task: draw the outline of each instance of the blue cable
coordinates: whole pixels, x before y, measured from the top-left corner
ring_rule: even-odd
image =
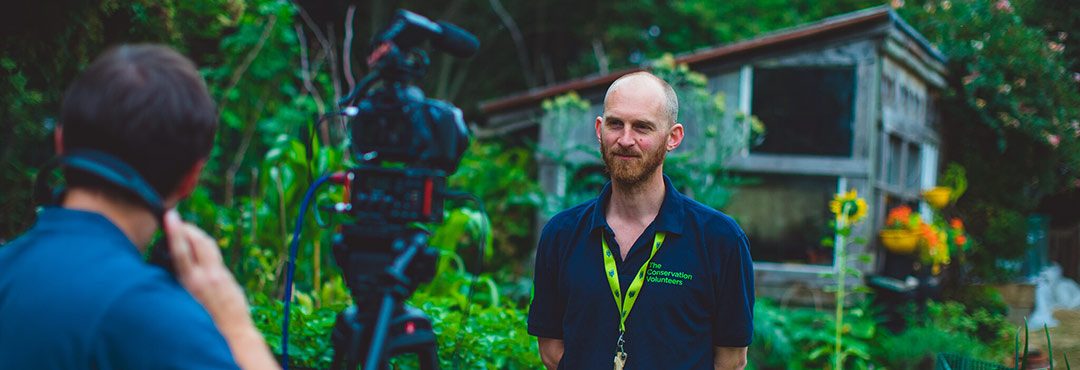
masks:
[[[308,189],[302,201],[300,210],[296,222],[290,247],[284,298],[284,309],[281,346],[282,350],[282,365],[284,370],[288,370],[288,329],[294,272],[298,246],[305,214],[312,198],[318,188],[332,177],[329,175],[324,175],[315,181]]]

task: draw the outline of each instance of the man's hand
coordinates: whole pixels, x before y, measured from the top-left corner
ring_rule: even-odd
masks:
[[[743,370],[747,364],[747,347],[715,347],[714,366],[715,370]]]
[[[255,327],[250,316],[248,304],[241,288],[223,262],[220,249],[212,238],[196,226],[183,222],[175,210],[169,210],[165,217],[165,230],[178,281],[208,312],[229,346],[235,360],[242,369],[275,369],[279,368],[262,337]]]
[[[541,359],[547,369],[552,370],[556,369],[561,361],[564,353],[564,340],[558,339],[537,337]]]

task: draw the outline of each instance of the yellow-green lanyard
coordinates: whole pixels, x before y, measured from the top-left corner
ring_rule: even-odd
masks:
[[[646,271],[653,258],[664,241],[666,233],[658,232],[655,236],[651,252],[649,257],[641,267],[629,286],[624,302],[621,296],[621,291],[615,261],[611,251],[606,242],[606,238],[602,236],[602,243],[605,267],[607,279],[618,309],[620,312],[620,343],[622,340],[622,335],[625,331],[625,323],[629,313],[635,302],[642,286],[645,280]]]

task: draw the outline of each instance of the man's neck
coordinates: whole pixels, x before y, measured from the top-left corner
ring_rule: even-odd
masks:
[[[136,205],[100,191],[81,188],[72,188],[67,190],[62,204],[64,208],[88,211],[101,214],[121,230],[134,245],[138,248],[140,252],[144,252],[158,226],[157,221],[152,213],[144,207]]]
[[[637,184],[631,185],[613,181],[611,194],[606,211],[606,216],[609,220],[613,219],[622,222],[627,222],[642,226],[646,226],[652,222],[660,211],[665,195],[665,186],[661,170],[658,169],[651,177]]]

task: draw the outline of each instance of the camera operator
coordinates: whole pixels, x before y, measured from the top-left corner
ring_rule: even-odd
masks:
[[[101,151],[129,165],[158,193],[165,212],[164,221],[135,195],[90,174],[70,168],[65,169],[66,191],[55,205],[44,208],[32,229],[0,249],[0,369],[214,369],[223,368],[266,369],[279,367],[251,319],[244,293],[224,264],[216,242],[196,226],[182,222],[173,207],[192,192],[209,155],[218,123],[218,111],[193,63],[168,47],[149,45],[123,45],[110,50],[93,62],[67,89],[55,138],[57,154],[79,150]],[[164,270],[146,263],[142,257],[159,226],[163,222],[176,280]]]

